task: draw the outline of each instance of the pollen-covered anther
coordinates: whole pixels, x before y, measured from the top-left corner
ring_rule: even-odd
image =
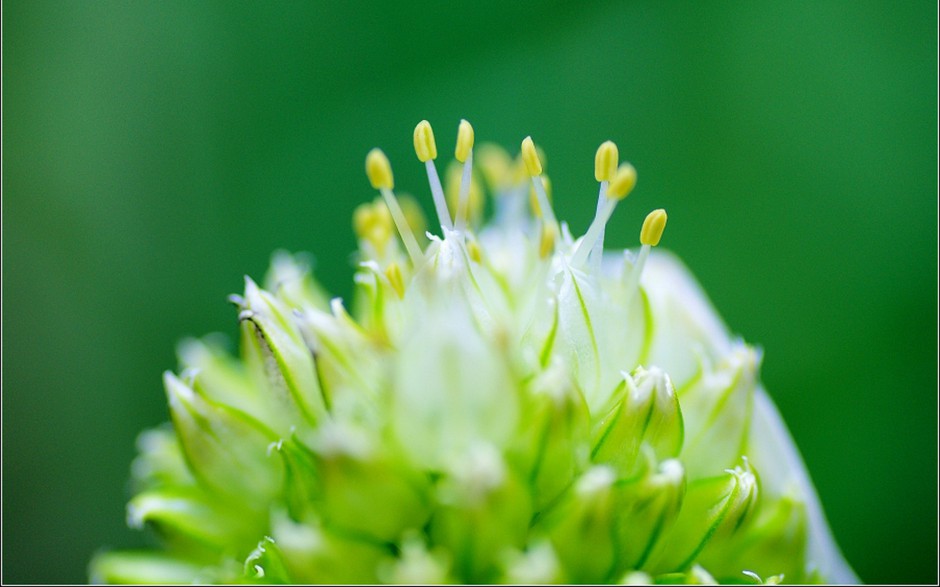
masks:
[[[524,139],[522,143],[521,157],[524,163],[527,172],[531,179],[532,186],[537,196],[538,210],[546,223],[554,225],[558,225],[555,217],[541,176],[543,168],[539,153],[535,145],[530,136]]]
[[[474,133],[473,128],[467,120],[462,119],[459,124],[455,152],[455,158],[462,163],[466,161],[472,150],[474,142]]]
[[[539,176],[542,172],[542,165],[537,150],[531,137],[527,136],[522,143],[522,157],[528,172],[530,176]]]
[[[468,216],[474,216],[467,208],[473,204],[473,198],[471,191],[475,184],[472,177],[473,154],[474,130],[467,120],[461,119],[458,129],[458,135],[455,150],[455,158],[463,164],[461,174],[456,205],[455,228],[461,232],[465,227]]]
[[[616,173],[618,164],[619,154],[617,145],[613,142],[608,140],[601,144],[598,149],[595,156],[595,177],[597,181],[611,181]]]
[[[640,235],[641,244],[651,246],[657,246],[661,239],[667,220],[667,215],[664,209],[658,209],[649,213],[644,221]]]
[[[427,120],[423,120],[415,127],[414,134],[414,146],[417,157],[422,162],[426,162],[437,158],[437,151],[433,131],[430,124]]]
[[[383,188],[390,189],[394,189],[394,181],[391,167],[388,158],[381,149],[375,148],[368,153],[366,160],[366,174],[373,188],[378,190]]]
[[[416,126],[414,132],[414,147],[418,159],[425,164],[431,191],[439,221],[442,229],[453,229],[452,220],[445,201],[443,189],[434,162],[437,156],[437,150],[432,128],[428,120],[422,120]]]
[[[393,233],[393,222],[387,206],[381,200],[377,200],[373,203],[363,203],[356,208],[353,215],[353,227],[358,238],[371,244],[377,254],[382,254]]]
[[[607,192],[607,197],[613,199],[619,200],[623,199],[631,193],[636,184],[637,176],[635,168],[629,163],[624,163],[617,168],[610,181]]]

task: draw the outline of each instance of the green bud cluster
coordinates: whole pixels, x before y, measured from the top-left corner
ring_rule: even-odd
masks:
[[[759,380],[760,352],[730,336],[687,270],[668,253],[652,253],[643,267],[634,253],[609,254],[581,268],[568,263],[577,244],[563,224],[551,255],[539,248],[540,220],[517,213],[529,190],[501,179],[496,222],[431,239],[420,262],[409,263],[401,244],[371,227],[361,237],[361,256],[351,314],[339,299],[329,300],[302,258],[278,253],[262,286],[247,278],[243,295],[232,297],[240,326],[240,352],[233,357],[218,339],[187,340],[179,346],[180,372],[164,374],[171,424],[142,433],[133,467],[134,495],[127,507],[129,525],[150,528],[162,544],[160,550],[99,553],[91,563],[91,579],[104,582],[345,583],[662,583],[855,581],[834,543],[792,440]]]

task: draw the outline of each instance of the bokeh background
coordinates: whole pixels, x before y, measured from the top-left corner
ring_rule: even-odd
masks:
[[[671,214],[663,245],[679,253],[693,269],[732,329],[765,349],[763,377],[802,450],[838,541],[862,579],[871,582],[934,582],[937,578],[937,26],[935,2],[583,2],[479,0],[467,3],[12,1],[3,2],[3,474],[2,569],[4,582],[84,582],[88,559],[97,549],[143,545],[147,538],[124,527],[127,480],[137,432],[167,419],[160,373],[175,366],[174,344],[185,335],[237,332],[235,313],[224,297],[241,289],[243,274],[261,277],[275,248],[315,252],[319,279],[338,296],[351,293],[351,210],[372,195],[362,170],[366,150],[380,144],[392,158],[398,185],[430,202],[422,170],[410,150],[413,125],[423,117],[435,124],[442,154],[449,152],[461,116],[473,121],[478,140],[489,139],[513,148],[530,132],[545,149],[559,215],[583,231],[594,209],[593,153],[600,141],[613,138],[639,171],[639,187],[611,221],[608,243],[634,247],[642,217],[661,205]]]

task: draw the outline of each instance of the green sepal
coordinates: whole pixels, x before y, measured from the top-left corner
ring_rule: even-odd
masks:
[[[300,583],[377,583],[376,568],[379,561],[389,553],[388,549],[380,545],[344,536],[321,525],[315,520],[300,522],[293,521],[284,513],[277,513],[273,515],[272,537],[286,569],[293,582]]]
[[[216,573],[212,567],[190,561],[168,554],[145,551],[126,551],[122,552],[108,552],[95,555],[89,566],[89,576],[91,584],[190,584],[212,582],[215,578]]]
[[[623,382],[614,393],[615,405],[595,427],[591,461],[598,464],[605,463],[612,465],[620,476],[631,476],[642,446],[648,446],[657,462],[678,456],[683,442],[683,418],[678,399],[668,375],[656,368],[646,369],[638,367],[632,376],[623,372]]]
[[[277,439],[274,433],[246,414],[224,405],[212,403],[198,394],[193,389],[170,372],[165,372],[164,379],[171,416],[190,470],[205,488],[236,503],[250,504],[254,507],[264,507],[280,490],[282,475],[280,462],[267,454],[269,444]]]
[[[378,351],[382,343],[356,323],[348,313],[339,299],[334,299],[330,305],[330,312],[309,308],[297,314],[297,325],[308,349],[315,356],[316,372],[321,391],[329,408],[335,413],[338,405],[341,411],[351,408],[373,410],[385,372]]]
[[[282,554],[272,538],[266,535],[257,545],[255,549],[247,556],[244,562],[244,580],[249,583],[264,584],[289,584],[295,582],[288,571],[287,565]]]
[[[578,479],[575,485],[558,504],[537,521],[535,532],[548,535],[563,570],[565,581],[571,583],[606,583],[615,569],[618,553],[614,539],[615,531],[614,520],[617,508],[616,472],[609,466],[603,465],[591,468]]]
[[[532,491],[534,511],[538,514],[556,500],[588,465],[589,449],[589,415],[587,405],[575,381],[569,376],[565,367],[559,361],[555,361],[527,386],[523,398],[523,412],[528,415],[519,423],[519,428],[508,457],[524,474]]]
[[[720,476],[696,480],[689,483],[679,515],[669,532],[654,550],[643,570],[656,574],[687,571],[706,547],[714,543],[726,540],[743,529],[756,506],[758,498],[758,488],[757,479],[745,462],[745,468],[737,467]]]
[[[315,446],[316,457],[316,473],[322,490],[317,507],[324,524],[351,536],[360,536],[367,540],[379,542],[394,542],[400,539],[404,531],[410,528],[420,528],[427,522],[431,508],[427,478],[413,470],[401,459],[371,448],[361,451],[343,451],[327,445],[319,449]],[[343,434],[343,431],[331,431],[327,433]]]
[[[745,449],[750,425],[760,356],[756,350],[741,344],[718,366],[714,373],[701,377],[681,393],[680,400],[685,415],[686,437],[681,456],[691,480],[711,475],[715,470],[733,466]]]
[[[187,464],[180,445],[178,437],[170,424],[166,423],[156,428],[146,430],[139,434],[136,442],[139,453],[132,463],[132,479],[135,492],[166,487],[182,487],[193,486],[197,483]]]
[[[789,496],[784,496],[772,502],[762,502],[746,532],[739,533],[721,544],[704,550],[700,559],[722,582],[740,580],[742,571],[750,571],[763,578],[765,583],[775,576],[780,574],[788,582],[806,582],[807,517],[804,503]]]
[[[627,569],[643,568],[658,544],[665,537],[677,518],[685,498],[686,481],[683,467],[677,459],[671,459],[655,465],[651,450],[645,450],[645,470],[634,478],[618,481],[614,519],[614,538],[618,548],[617,574]]]
[[[511,468],[507,467],[495,450],[481,445],[473,448],[455,465],[456,469],[440,479],[436,494],[438,505],[430,521],[429,535],[433,544],[446,548],[452,555],[452,572],[457,580],[466,583],[489,583],[498,578],[500,557],[507,550],[520,549],[525,545],[532,513],[531,498],[528,490]]]
[[[218,337],[209,336],[203,340],[185,339],[177,346],[177,353],[183,373],[191,374],[193,390],[213,402],[229,406],[247,414],[251,414],[273,429],[278,429],[281,423],[278,419],[278,415],[271,410],[271,405],[254,383],[243,363],[227,353]]]
[[[183,488],[167,488],[139,493],[127,505],[128,525],[133,528],[139,528],[146,524],[154,528],[158,535],[172,548],[191,554],[196,551],[219,552],[230,549],[235,545],[250,545],[266,523],[266,516],[239,509],[234,509],[198,487]]]
[[[299,418],[294,414],[299,410],[302,420],[315,425],[326,413],[325,399],[318,379],[314,357],[304,340],[291,311],[279,300],[259,287],[247,276],[244,299],[237,299],[241,308],[239,319],[242,324],[245,359],[261,377],[255,377],[255,382],[271,395],[272,403],[293,424],[299,424]]]
[[[294,519],[304,519],[308,516],[313,514],[318,503],[321,498],[322,488],[316,464],[316,456],[310,449],[297,439],[296,434],[291,434],[289,438],[279,440],[271,446],[272,455],[277,454],[283,462],[284,477],[283,492],[283,500],[289,516]]]

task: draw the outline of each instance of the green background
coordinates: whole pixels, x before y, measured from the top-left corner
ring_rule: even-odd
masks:
[[[3,2],[3,581],[83,582],[89,557],[99,548],[141,545],[147,538],[124,527],[127,481],[136,433],[167,418],[160,373],[175,366],[174,345],[184,335],[237,332],[235,312],[224,297],[241,289],[243,274],[261,278],[273,249],[315,252],[319,278],[338,296],[351,292],[351,209],[373,195],[363,174],[364,154],[378,144],[391,156],[399,186],[431,201],[411,145],[413,124],[425,117],[436,126],[441,153],[449,153],[461,116],[473,122],[478,140],[494,140],[514,149],[527,133],[545,148],[559,215],[583,232],[594,209],[593,153],[600,141],[613,138],[639,171],[639,186],[610,222],[608,244],[634,247],[644,213],[662,205],[671,215],[663,243],[688,262],[733,330],[765,349],[763,378],[803,451],[838,541],[863,581],[932,582],[937,578],[937,31],[935,2],[475,2],[445,7],[442,3],[49,2],[32,0]]]

